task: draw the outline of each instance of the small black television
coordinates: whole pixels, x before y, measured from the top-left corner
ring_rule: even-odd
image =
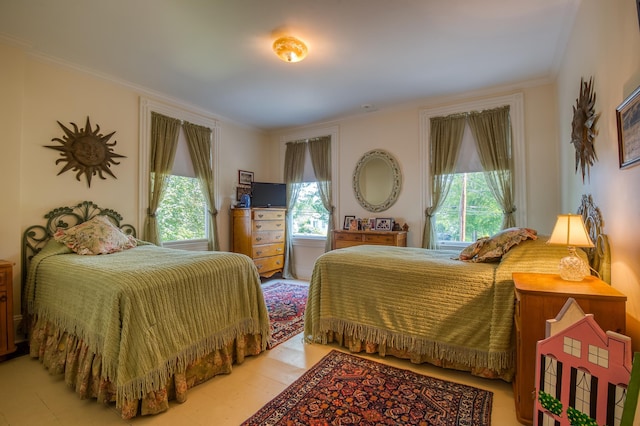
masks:
[[[252,183],[251,202],[251,207],[286,207],[286,183],[281,183],[254,182]]]

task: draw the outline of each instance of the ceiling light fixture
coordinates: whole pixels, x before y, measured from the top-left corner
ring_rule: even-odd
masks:
[[[273,44],[273,49],[276,55],[283,61],[292,63],[302,61],[306,56],[308,51],[306,45],[300,40],[291,36],[284,36],[275,40]]]

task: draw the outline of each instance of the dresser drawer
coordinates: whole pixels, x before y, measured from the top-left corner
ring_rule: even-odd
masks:
[[[353,233],[348,233],[344,232],[346,233],[336,233],[335,236],[335,240],[338,241],[345,241],[362,242],[363,240],[363,234]]]
[[[6,291],[7,284],[9,281],[9,276],[8,276],[10,269],[8,268],[0,268],[0,291]]]
[[[253,232],[262,231],[276,231],[285,229],[285,222],[282,220],[257,220],[253,222]]]
[[[278,269],[282,269],[284,265],[284,258],[283,254],[278,256],[274,256],[256,259],[254,259],[254,263],[256,266],[260,274],[270,271]]]
[[[263,209],[253,209],[253,220],[285,220],[285,211],[281,210]]]
[[[252,245],[266,244],[275,243],[279,243],[284,242],[284,231],[267,231],[263,232],[258,232],[253,234],[252,239]]]
[[[394,235],[370,235],[364,234],[364,240],[365,244],[389,245],[395,245],[396,240]]]
[[[284,243],[276,243],[272,244],[258,245],[253,246],[252,255],[253,259],[271,256],[282,255],[284,254]]]

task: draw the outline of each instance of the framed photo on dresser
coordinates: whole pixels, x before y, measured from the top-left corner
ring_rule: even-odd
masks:
[[[391,231],[393,226],[393,219],[389,218],[376,218],[375,226],[375,230],[378,231]]]
[[[350,229],[351,221],[354,220],[355,220],[355,216],[351,216],[347,215],[344,218],[343,226],[343,230],[348,230]]]

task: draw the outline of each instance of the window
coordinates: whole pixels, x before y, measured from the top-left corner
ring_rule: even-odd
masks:
[[[171,174],[166,183],[164,197],[155,213],[162,245],[191,250],[208,250],[207,234],[208,218],[206,202],[198,180],[195,176],[183,128],[179,134],[178,145]],[[149,176],[149,167],[151,132],[151,113],[154,112],[212,129],[211,157],[214,180],[218,186],[217,171],[217,163],[219,144],[219,124],[215,119],[175,106],[148,98],[142,98],[140,105],[141,135],[139,168],[142,176]],[[149,183],[147,178],[140,180],[140,224],[145,222],[148,205]],[[219,188],[213,190],[218,194]]]
[[[494,234],[499,231],[502,223],[502,211],[484,180],[483,170],[478,159],[473,138],[467,125],[463,138],[461,150],[457,161],[454,180],[444,206],[435,215],[436,238],[442,247],[462,247],[481,237]],[[501,96],[439,107],[425,108],[420,111],[420,121],[423,173],[422,178],[423,186],[423,209],[429,208],[430,198],[429,153],[431,125],[431,118],[466,112],[487,110],[509,105],[512,139],[512,150],[514,173],[514,184],[513,188],[514,202],[517,207],[515,218],[517,226],[526,226],[526,179],[524,137],[523,95],[517,92],[516,94]]]
[[[442,207],[436,214],[436,230],[439,241],[473,242],[482,237],[492,235],[500,231],[502,220],[502,211],[487,185],[482,171],[473,173],[457,173],[453,175],[453,180],[450,191]]]
[[[324,207],[321,200],[316,182],[305,182],[300,184],[300,190],[298,198],[292,212],[292,217],[293,227],[292,234],[295,236],[311,236],[326,237],[328,226],[329,213]]]
[[[197,178],[171,175],[167,181],[163,199],[156,213],[160,237],[163,243],[189,240],[206,239],[206,202],[200,188],[200,184]]]

